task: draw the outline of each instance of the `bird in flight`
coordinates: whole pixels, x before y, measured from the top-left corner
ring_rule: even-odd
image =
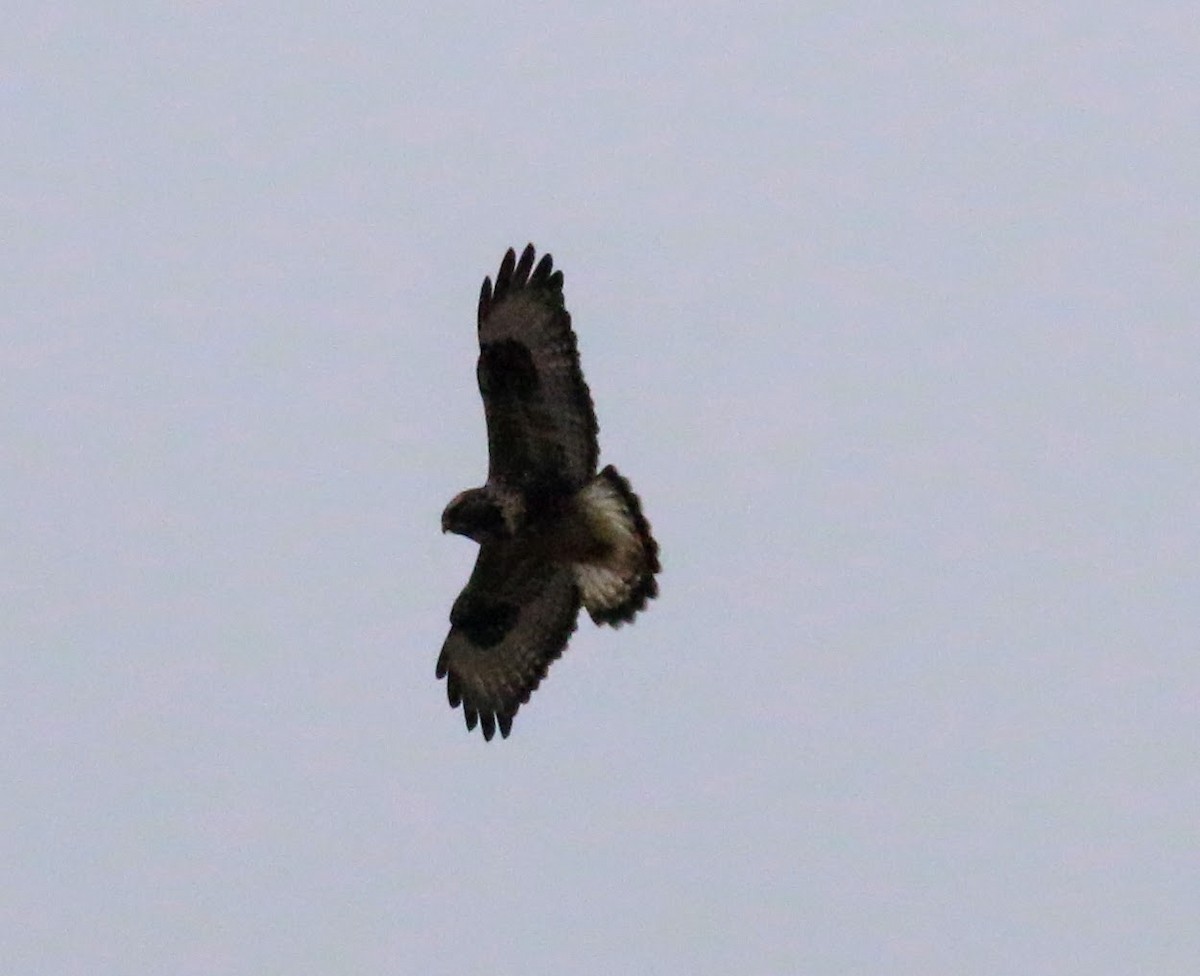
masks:
[[[485,277],[479,297],[477,321],[480,350],[476,371],[487,424],[489,463],[486,484],[457,494],[442,513],[442,529],[474,539],[480,547],[472,573],[450,612],[451,628],[437,660],[436,676],[445,679],[450,706],[462,707],[468,731],[479,725],[486,740],[510,734],[513,718],[566,647],[582,604],[596,624],[618,626],[633,619],[657,593],[658,546],[629,482],[610,465],[598,472],[598,428],[591,396],[581,370],[571,319],[564,305],[562,271],[554,271],[550,253],[535,264],[535,249],[530,243],[518,258],[512,248],[505,253],[494,283]]]

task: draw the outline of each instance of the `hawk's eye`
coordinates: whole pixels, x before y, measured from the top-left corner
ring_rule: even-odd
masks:
[[[473,491],[465,493],[450,504],[443,515],[443,529],[478,540],[487,537],[505,533],[507,528],[501,510],[494,500],[483,491]]]
[[[490,534],[504,530],[504,520],[500,508],[491,499],[477,496],[467,502],[463,514],[464,520],[469,528],[474,532]]]

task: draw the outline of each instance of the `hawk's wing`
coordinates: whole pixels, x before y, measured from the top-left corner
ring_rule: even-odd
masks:
[[[452,707],[462,704],[468,730],[480,722],[485,739],[491,740],[498,724],[502,736],[508,737],[514,715],[547,673],[549,665],[560,656],[575,626],[581,600],[571,570],[534,556],[527,545],[518,539],[483,542],[470,579],[454,604],[450,617],[452,626],[437,662],[436,675],[447,679],[447,694]]]
[[[489,448],[489,480],[524,486],[550,485],[578,490],[597,473],[597,426],[591,398],[580,368],[576,340],[562,294],[562,272],[552,272],[552,257],[547,253],[534,268],[534,247],[528,244],[518,262],[512,248],[506,253],[493,286],[489,277],[484,279],[477,312],[480,350],[477,374],[486,414]]]

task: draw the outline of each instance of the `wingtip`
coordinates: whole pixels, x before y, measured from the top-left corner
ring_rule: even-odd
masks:
[[[553,259],[550,253],[544,253],[533,271],[530,280],[532,284],[544,284],[549,278],[553,269]]]
[[[496,730],[495,723],[495,718],[493,713],[484,711],[480,717],[481,730],[485,740],[490,742],[494,736]]]
[[[480,292],[477,310],[477,324],[481,325],[489,312],[493,296],[491,276],[485,278],[482,284]]]
[[[530,272],[534,266],[535,250],[533,243],[528,243],[524,249],[516,266],[513,277],[513,287],[522,287],[528,283]]]
[[[507,293],[511,285],[516,263],[516,255],[514,249],[510,247],[505,254],[497,274],[493,290],[493,301],[498,301]]]
[[[515,249],[510,247],[505,253],[494,281],[490,276],[485,278],[481,287],[477,311],[477,324],[480,328],[496,305],[511,292],[523,289],[531,285],[547,288],[561,293],[563,286],[563,272],[553,270],[553,259],[551,253],[544,253],[535,265],[536,249],[531,241],[525,247],[518,258]]]
[[[450,669],[447,657],[444,651],[437,660],[435,668],[436,679],[446,679],[446,696],[451,708],[462,706],[464,720],[468,731],[473,731],[478,724],[486,741],[491,741],[498,729],[502,738],[508,738],[516,708],[491,710],[481,707],[464,696],[462,686],[454,671]]]

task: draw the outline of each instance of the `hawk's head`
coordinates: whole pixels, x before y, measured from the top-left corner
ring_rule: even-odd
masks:
[[[487,539],[511,537],[513,528],[505,516],[504,499],[499,498],[494,492],[485,487],[467,490],[456,496],[447,506],[442,515],[442,530],[462,535],[481,543]]]

